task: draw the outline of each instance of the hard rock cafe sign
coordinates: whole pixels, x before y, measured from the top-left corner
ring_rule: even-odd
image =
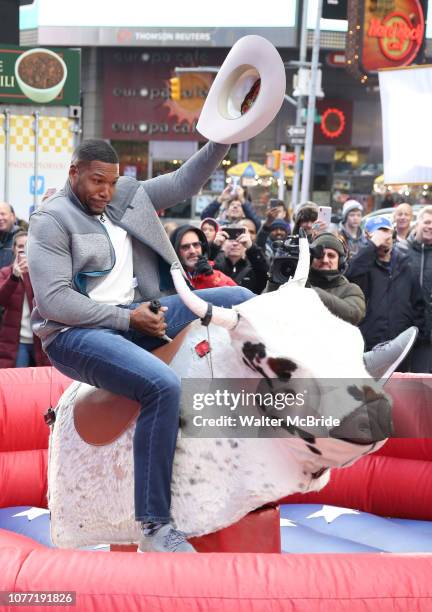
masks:
[[[406,66],[416,61],[421,61],[421,57],[425,30],[424,10],[422,3],[418,0],[349,0],[348,13],[349,24],[347,38],[347,66],[348,70],[365,80],[372,74],[383,68]]]

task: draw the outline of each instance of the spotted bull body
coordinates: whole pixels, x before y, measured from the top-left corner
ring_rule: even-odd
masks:
[[[294,283],[278,292],[259,296],[235,308],[239,316],[237,324],[231,331],[211,324],[208,331],[197,320],[170,365],[182,379],[224,379],[251,380],[268,393],[305,391],[311,398],[307,404],[294,409],[294,414],[303,415],[305,410],[322,418],[333,417],[340,421],[339,427],[276,427],[265,437],[260,427],[254,437],[186,437],[180,433],[174,461],[172,485],[172,515],[175,526],[191,535],[202,535],[230,525],[255,508],[293,493],[318,490],[328,482],[331,468],[349,465],[362,456],[379,448],[390,433],[390,403],[379,387],[366,371],[363,362],[363,342],[359,330],[329,313],[313,290]],[[134,425],[112,444],[96,447],[83,442],[74,428],[73,409],[77,393],[83,385],[75,382],[61,398],[57,411],[57,418],[50,440],[49,479],[49,505],[51,512],[53,541],[57,546],[71,547],[112,542],[133,542],[138,540],[139,530],[134,518],[132,441]],[[208,336],[212,352],[206,357],[199,357],[193,347]],[[257,406],[257,417],[276,416],[267,406]],[[339,384],[326,388],[322,381],[337,379]],[[187,429],[188,410],[183,425]]]

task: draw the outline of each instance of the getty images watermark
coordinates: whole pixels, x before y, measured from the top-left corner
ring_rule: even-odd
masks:
[[[365,444],[390,437],[413,438],[432,438],[432,378],[399,379],[395,376],[386,385],[385,389],[371,378],[357,379],[323,379],[286,377],[285,379],[267,378],[233,379],[182,379],[181,416],[181,434],[185,437],[213,438],[299,437],[305,439],[330,437]]]
[[[277,379],[213,379],[209,380],[191,379],[182,379],[181,434],[187,437],[278,437],[282,435],[296,435],[297,430],[306,430],[315,436],[328,437],[330,432],[339,426],[344,415],[339,399],[330,405],[324,400],[323,387],[311,380],[281,381]],[[337,411],[332,409],[338,405]]]
[[[192,419],[193,426],[198,427],[298,427],[315,427],[319,426],[336,427],[340,425],[340,419],[329,416],[316,416],[308,414],[302,416],[288,412],[282,416],[263,414],[257,415],[243,412],[247,410],[257,408],[266,411],[286,411],[290,408],[305,408],[307,390],[298,393],[286,392],[267,393],[240,391],[234,392],[227,389],[217,389],[213,392],[193,392],[192,397],[192,408],[194,412],[206,411],[206,415],[200,414],[193,414]],[[207,416],[208,409],[224,409],[237,414],[221,414],[217,416]]]

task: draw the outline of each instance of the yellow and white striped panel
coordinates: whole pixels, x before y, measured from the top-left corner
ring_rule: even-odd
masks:
[[[41,117],[39,121],[39,152],[48,153],[65,152],[72,153],[73,149],[73,133],[70,128],[73,122],[71,119],[63,117]],[[18,152],[23,151],[27,151],[34,152],[34,117],[13,115],[10,122],[10,143]]]
[[[0,114],[0,146],[5,144],[4,121],[5,117],[3,114]]]

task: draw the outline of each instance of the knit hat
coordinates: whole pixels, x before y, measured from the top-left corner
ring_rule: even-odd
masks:
[[[349,199],[344,203],[342,211],[342,223],[345,223],[347,218],[348,214],[353,211],[358,210],[362,213],[363,213],[363,207],[361,203],[353,199]]]
[[[295,223],[293,229],[292,233],[296,235],[299,233],[299,229],[302,223],[307,222],[313,222],[317,221],[319,208],[314,202],[308,201],[301,204],[296,210],[294,216]]]
[[[345,250],[344,246],[342,242],[338,237],[333,234],[328,232],[323,233],[318,235],[315,239],[311,245],[311,248],[321,246],[322,248],[326,248],[331,249],[337,252],[341,257],[345,256]]]
[[[200,229],[202,229],[204,224],[208,223],[206,224],[212,225],[216,232],[216,234],[219,230],[219,225],[217,221],[213,218],[209,217],[207,217],[203,219],[200,225]]]
[[[271,223],[270,227],[270,231],[272,231],[276,229],[281,229],[285,230],[288,234],[290,231],[290,226],[287,222],[282,219],[276,219]]]
[[[303,217],[306,214],[313,214],[315,211],[317,216],[318,214],[318,209],[319,211],[318,205],[311,201],[307,201],[302,203],[296,208],[294,213],[294,217],[293,217],[296,222],[298,221],[299,217]]]

